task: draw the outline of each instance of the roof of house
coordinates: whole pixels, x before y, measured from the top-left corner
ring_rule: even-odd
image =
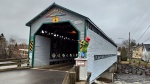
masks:
[[[86,19],[85,20],[92,24],[94,26],[101,32],[105,35],[105,36],[113,45],[117,47],[116,43],[107,36],[102,30],[98,27],[87,17],[78,13],[68,9],[59,5],[55,3],[53,3],[53,4],[49,6],[49,7],[44,10],[39,14],[32,19],[28,22],[27,21],[26,26],[29,26],[33,23],[38,19],[48,12],[49,10],[50,12],[51,8],[55,7],[59,7],[60,8],[68,11],[74,14],[82,17]]]
[[[143,46],[145,47],[147,51],[150,51],[150,44],[144,44]]]
[[[143,48],[143,46],[141,45],[136,45],[138,46],[134,46],[130,49],[135,50],[141,48]]]

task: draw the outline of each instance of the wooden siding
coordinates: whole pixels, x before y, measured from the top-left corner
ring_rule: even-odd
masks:
[[[35,47],[34,60],[34,64],[35,68],[37,66],[44,66],[49,65],[49,61],[50,55],[49,57],[50,53],[50,38],[47,38],[42,36],[36,35],[35,38]]]
[[[96,33],[89,29],[87,31],[87,37],[88,35],[91,39],[91,41],[90,41],[87,53],[88,65],[88,71],[92,72],[92,74],[90,80],[91,81],[92,81],[102,73],[106,70],[114,63],[117,61],[117,48],[109,42],[102,37]],[[94,60],[94,55],[108,55],[107,58],[103,58],[98,60]],[[109,57],[110,54],[116,54],[116,56],[111,56]]]

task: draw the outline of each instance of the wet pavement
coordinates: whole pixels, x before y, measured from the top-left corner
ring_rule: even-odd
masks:
[[[66,72],[58,71],[41,70],[35,69],[26,69],[24,70],[16,70],[12,71],[0,72],[0,84],[61,84],[65,76]]]

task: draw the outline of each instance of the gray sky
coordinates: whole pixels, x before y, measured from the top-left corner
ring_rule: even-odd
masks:
[[[29,27],[25,26],[26,23],[54,2],[62,6],[72,10],[88,17],[102,30],[111,38],[117,43],[119,43],[123,41],[123,39],[128,39],[128,35],[130,31],[131,33],[131,38],[141,43],[141,42],[148,43],[150,44],[150,40],[145,42],[144,41],[149,38],[150,38],[150,28],[146,31],[149,25],[150,27],[150,0],[85,0],[36,0],[0,0],[0,33],[4,33],[5,37],[8,39],[11,37],[16,39],[18,43],[24,42],[28,43],[29,33]],[[145,31],[147,32],[143,35],[143,36],[139,41],[139,39]],[[124,38],[122,39],[117,39],[119,38]]]

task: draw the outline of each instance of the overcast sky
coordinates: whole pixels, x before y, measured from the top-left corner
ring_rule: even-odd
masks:
[[[149,44],[150,44],[150,40],[145,42],[143,42],[149,38],[150,38],[150,28],[148,29],[150,25],[150,0],[0,0],[0,33],[4,33],[5,37],[8,39],[11,37],[16,39],[18,43],[24,42],[28,43],[29,33],[29,27],[25,26],[26,23],[54,2],[62,6],[72,10],[90,18],[107,36],[111,38],[117,43],[119,43],[123,41],[123,39],[128,39],[129,33],[130,31],[131,35],[131,38],[141,43],[142,42]],[[142,35],[146,30],[146,32],[142,37]],[[118,38],[123,38],[121,39]]]

